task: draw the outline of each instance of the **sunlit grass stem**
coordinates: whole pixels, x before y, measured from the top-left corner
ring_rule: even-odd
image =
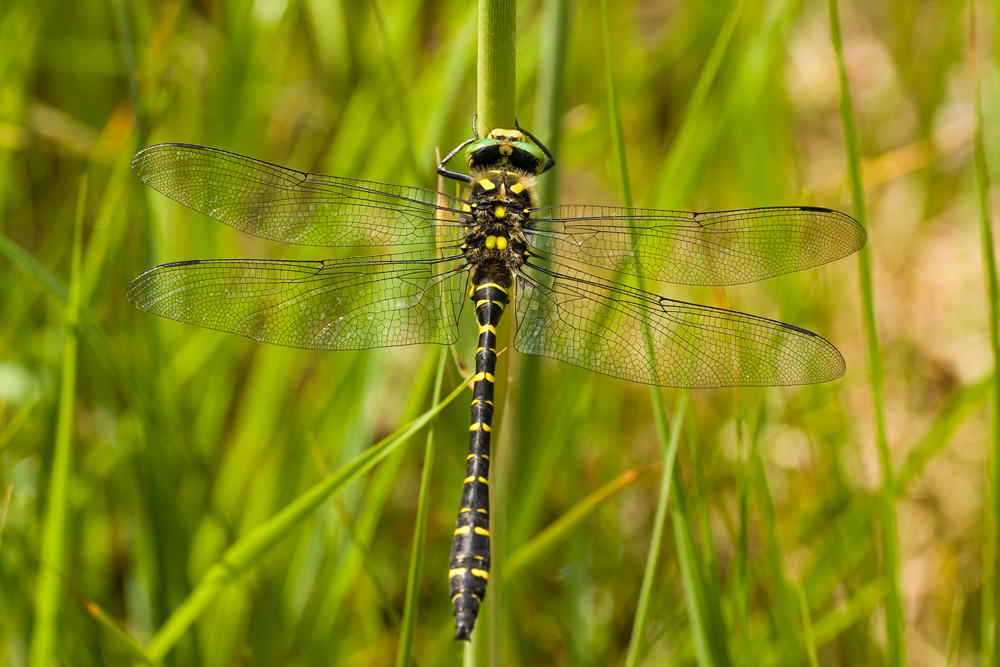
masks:
[[[865,245],[858,253],[863,319],[868,348],[870,381],[875,419],[876,441],[882,476],[882,485],[879,496],[881,521],[882,573],[886,590],[885,606],[886,610],[887,653],[886,664],[895,667],[902,667],[906,658],[903,614],[899,588],[899,550],[896,520],[894,482],[885,421],[883,369],[876,324],[870,246]],[[829,0],[831,36],[838,66],[841,93],[840,103],[845,139],[850,186],[856,219],[864,228],[868,228],[867,211],[861,172],[860,143],[844,58],[837,0]]]
[[[67,563],[67,523],[69,483],[73,441],[81,280],[83,216],[87,193],[87,173],[81,178],[74,224],[69,287],[69,299],[65,313],[66,330],[63,347],[55,441],[49,478],[45,520],[39,557],[40,565],[36,598],[35,625],[30,647],[31,665],[48,665],[57,656],[59,615],[65,591],[60,577]]]
[[[989,482],[986,486],[983,535],[982,647],[983,665],[1000,665],[1000,643],[996,638],[996,567],[998,527],[1000,519],[1000,438],[1000,371],[1000,308],[1000,283],[997,272],[995,249],[987,199],[990,184],[982,131],[983,123],[976,30],[976,3],[970,0],[969,12],[970,22],[970,72],[973,90],[974,122],[974,163],[976,202],[980,233],[980,240],[986,274],[990,343],[993,361],[992,439],[987,453]]]

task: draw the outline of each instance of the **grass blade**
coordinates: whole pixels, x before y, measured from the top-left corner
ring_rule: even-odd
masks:
[[[987,205],[989,178],[982,133],[982,107],[976,38],[976,19],[975,2],[970,0],[970,65],[973,90],[974,122],[974,154],[976,197],[981,246],[986,274],[991,349],[994,368],[993,380],[994,386],[992,412],[992,442],[987,454],[989,481],[985,487],[986,503],[983,532],[982,648],[983,664],[1000,665],[1000,644],[996,637],[996,565],[998,530],[1000,518],[1000,419],[1000,373],[996,369],[1000,368],[1000,284],[998,280],[994,243]]]
[[[527,542],[521,548],[508,558],[505,570],[507,576],[512,578],[547,554],[554,547],[569,536],[585,519],[605,503],[637,480],[644,471],[632,469],[625,472],[596,490]]]
[[[85,173],[80,183],[74,227],[68,303],[66,310],[66,331],[63,349],[55,443],[53,451],[41,548],[39,555],[45,566],[39,574],[36,602],[35,625],[30,648],[30,662],[35,665],[49,665],[56,655],[59,615],[63,591],[59,576],[67,562],[66,544],[67,534],[67,500],[73,440],[77,362],[81,275],[83,214],[87,190],[87,177]]]
[[[659,208],[668,208],[672,206],[670,202],[681,196],[676,185],[680,173],[685,164],[690,144],[694,136],[696,124],[701,116],[710,90],[716,79],[744,6],[746,0],[737,0],[719,32],[710,54],[700,72],[698,80],[685,108],[684,115],[665,162],[656,177],[652,190],[655,198],[649,205]]]
[[[885,588],[887,647],[887,664],[893,667],[902,667],[906,656],[903,618],[898,579],[899,563],[899,549],[896,522],[894,480],[886,430],[884,402],[884,378],[875,317],[870,246],[864,246],[858,253],[862,304],[870,367],[870,379],[876,426],[876,440],[882,475],[882,486],[879,498],[881,521],[882,570]],[[845,66],[837,0],[829,0],[831,34],[838,67],[841,94],[840,99],[841,113],[844,129],[850,185],[854,207],[854,216],[864,228],[868,229],[867,212],[860,165],[860,143]]]
[[[406,667],[412,663],[412,647],[418,614],[419,590],[419,577],[423,560],[430,489],[435,453],[435,421],[431,421],[428,430],[417,510],[402,622],[396,660],[397,667]],[[439,401],[444,369],[450,351],[445,346],[441,351],[436,377],[432,402],[436,405]]]
[[[188,597],[175,610],[149,643],[148,653],[160,661],[210,603],[230,584],[258,564],[265,554],[291,532],[321,504],[360,477],[418,431],[463,391],[466,385],[460,384],[442,402],[368,449],[296,499],[268,521],[253,529],[235,542],[209,570]]]
[[[688,392],[681,392],[678,397],[673,421],[670,428],[670,438],[665,458],[664,470],[662,475],[653,528],[643,579],[638,601],[625,664],[628,667],[635,667],[639,661],[641,646],[645,633],[653,583],[655,579],[662,537],[667,515],[675,459],[688,401]]]

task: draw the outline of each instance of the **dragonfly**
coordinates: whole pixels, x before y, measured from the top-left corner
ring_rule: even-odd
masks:
[[[534,183],[556,163],[546,146],[515,123],[515,129],[494,129],[481,139],[476,132],[440,162],[437,173],[465,184],[461,197],[421,188],[303,172],[219,149],[180,143],[154,145],[136,154],[131,168],[150,188],[235,229],[272,241],[313,246],[390,251],[329,260],[205,259],[174,262],[150,268],[132,281],[126,295],[139,309],[170,319],[278,345],[319,350],[358,350],[400,345],[456,343],[463,304],[472,301],[478,326],[466,471],[448,573],[457,640],[469,640],[486,591],[490,568],[488,477],[497,353],[496,328],[508,307],[514,310],[513,347],[521,353],[541,355],[634,383],[693,388],[796,385],[827,382],[843,376],[847,365],[838,350],[823,337],[792,324],[657,295],[626,283],[624,278],[690,285],[735,286],[813,267],[850,255],[867,243],[866,230],[850,216],[824,208],[796,206],[698,212],[573,204],[538,206]],[[463,149],[468,173],[446,166]]]

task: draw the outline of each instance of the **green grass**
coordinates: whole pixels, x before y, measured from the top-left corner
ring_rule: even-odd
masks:
[[[846,135],[828,1],[611,3],[604,22],[597,3],[517,2],[516,118],[556,150],[557,168],[541,180],[547,202],[613,203],[627,187],[636,205],[707,209],[799,203],[852,211],[852,198],[866,200],[870,292],[852,259],[755,285],[718,290],[647,284],[667,296],[770,316],[819,332],[836,344],[849,363],[845,378],[822,386],[691,392],[682,414],[677,390],[657,392],[547,360],[506,352],[510,383],[495,444],[500,560],[480,629],[478,664],[971,664],[992,650],[996,482],[986,474],[995,439],[992,313],[983,299],[993,203],[988,173],[1000,154],[1000,76],[994,52],[980,49],[981,121],[972,124],[968,7],[960,3],[840,3],[843,60],[858,131]],[[138,148],[159,141],[192,141],[331,174],[434,187],[434,148],[449,149],[467,137],[476,105],[476,9],[456,1],[174,3],[170,2],[48,3],[8,0],[0,17],[0,487],[11,490],[0,536],[0,664],[22,665],[50,654],[66,665],[402,664],[455,665],[464,657],[455,643],[445,574],[467,449],[468,403],[458,399],[438,412],[430,445],[426,426],[403,441],[391,435],[417,417],[429,421],[441,350],[427,346],[332,354],[287,350],[157,319],[134,309],[123,297],[128,281],[153,263],[200,257],[337,257],[345,252],[279,246],[241,235],[144,189],[127,167]],[[474,356],[474,325],[466,308],[462,338],[443,369],[440,397],[458,390]],[[996,8],[982,3],[976,18],[980,44],[992,44]],[[869,369],[874,350],[881,356],[883,383]],[[75,391],[67,397],[66,366],[76,369]],[[660,407],[684,420],[670,428]]]

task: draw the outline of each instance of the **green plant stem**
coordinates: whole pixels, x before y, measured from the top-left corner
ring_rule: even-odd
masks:
[[[642,641],[645,634],[648,612],[652,595],[652,587],[655,580],[660,549],[668,511],[674,464],[688,401],[688,393],[682,390],[678,397],[673,420],[670,427],[669,443],[664,454],[664,469],[661,481],[653,529],[646,561],[646,567],[640,592],[625,665],[629,667],[635,667],[639,662]]]
[[[428,429],[415,524],[403,617],[396,663],[397,667],[406,667],[412,663],[412,646],[418,615],[419,589],[419,574],[422,567],[430,491],[436,447],[435,433],[436,419],[430,422]],[[448,347],[442,347],[433,392],[432,405],[439,402],[444,369],[449,353]]]
[[[1000,375],[997,371],[1000,367],[1000,283],[997,272],[994,243],[987,202],[989,178],[982,133],[982,106],[976,35],[976,9],[974,0],[970,0],[970,72],[973,89],[974,115],[974,157],[975,185],[982,251],[986,275],[990,338],[994,367],[993,379],[994,391],[992,410],[992,441],[987,456],[989,462],[986,507],[984,513],[984,537],[982,615],[982,653],[984,665],[1000,665],[1000,643],[996,638],[996,568],[998,525],[1000,521],[1000,443]]]
[[[477,81],[477,132],[482,138],[495,128],[510,128],[515,125],[516,77],[516,0],[479,0],[477,22],[478,32]],[[500,631],[503,626],[503,529],[505,522],[504,468],[507,464],[506,453],[501,456],[494,455],[494,474],[491,483],[491,550],[492,594],[487,597],[486,614],[490,630],[489,651],[491,665],[502,660]],[[497,386],[495,395],[502,397],[496,406],[494,423],[501,422],[501,434],[494,430],[494,441],[499,445],[508,439],[499,437],[506,432],[507,418],[505,408],[507,389]],[[464,653],[464,665],[474,664],[484,642],[481,631],[472,633],[471,649],[467,648]],[[503,349],[509,339],[509,319],[498,339],[498,349]],[[498,359],[496,379],[504,378],[509,370],[505,359]]]
[[[74,420],[80,302],[83,215],[87,190],[87,173],[81,178],[74,226],[68,304],[65,312],[66,330],[63,351],[55,442],[48,487],[46,518],[44,524],[40,557],[42,566],[38,580],[35,626],[30,647],[30,664],[35,665],[49,665],[56,655],[58,616],[64,591],[60,578],[66,563],[67,500]]]
[[[516,80],[516,0],[479,0],[478,30],[477,91],[477,128],[480,136],[484,136],[495,128],[512,128],[515,121]]]
[[[887,647],[887,665],[899,667],[904,663],[906,653],[905,648],[904,624],[898,582],[899,550],[896,524],[894,482],[885,423],[883,370],[875,319],[875,315],[870,246],[864,246],[859,252],[859,267],[864,325],[866,333],[870,370],[870,375],[876,430],[876,442],[882,475],[882,487],[879,495],[881,519],[882,571],[885,588]],[[837,0],[829,0],[832,39],[838,66],[841,94],[841,112],[844,128],[849,177],[855,216],[863,227],[868,228],[866,207],[860,165],[860,143],[845,66]]]

